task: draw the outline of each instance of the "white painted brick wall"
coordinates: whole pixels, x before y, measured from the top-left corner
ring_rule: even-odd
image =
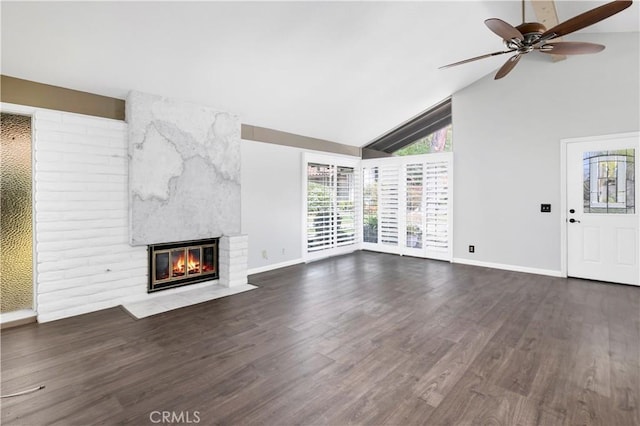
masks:
[[[38,320],[44,322],[120,305],[123,301],[146,296],[147,280],[147,253],[145,247],[132,247],[128,244],[127,129],[124,122],[60,112],[39,110],[34,114],[36,258],[36,285]]]
[[[235,235],[233,236],[225,236],[221,237],[219,245],[219,260],[220,284],[227,287],[231,287],[240,285],[247,284],[248,256],[248,235]]]

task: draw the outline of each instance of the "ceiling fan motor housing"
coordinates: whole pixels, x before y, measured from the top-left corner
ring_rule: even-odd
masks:
[[[530,22],[528,23],[523,23],[515,27],[525,36],[533,34],[539,35],[545,32],[547,28],[543,24],[536,22]]]
[[[504,40],[506,46],[510,49],[514,49],[518,51],[518,53],[527,53],[533,50],[533,46],[539,40],[541,35],[546,31],[546,27],[542,24],[537,22],[530,22],[526,23],[523,23],[515,27],[523,36],[523,40],[514,39],[508,40]]]

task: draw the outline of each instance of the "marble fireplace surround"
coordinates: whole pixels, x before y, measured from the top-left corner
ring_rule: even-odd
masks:
[[[126,116],[128,124],[129,150],[130,241],[133,246],[212,238],[240,233],[240,121],[237,116],[202,106],[134,91],[129,93],[126,103]]]
[[[235,293],[231,288],[243,291],[256,287],[247,284],[248,236],[240,234],[240,132],[241,126],[239,117],[203,106],[150,94],[132,91],[126,99],[126,116],[128,127],[130,244],[134,246],[158,244],[220,237],[219,254],[219,281],[216,286],[224,289],[211,291],[196,283],[191,297],[185,298],[181,306]],[[139,317],[164,311],[163,307],[175,308],[176,300],[172,290],[167,290],[169,303],[162,303],[156,298],[123,306],[130,312]]]

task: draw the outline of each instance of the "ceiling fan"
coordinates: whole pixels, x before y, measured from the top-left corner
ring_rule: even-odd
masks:
[[[485,25],[498,36],[502,37],[507,50],[495,52],[445,65],[439,68],[447,68],[494,56],[515,52],[498,71],[494,78],[499,79],[504,77],[515,67],[522,56],[535,50],[546,54],[571,55],[596,53],[602,51],[606,46],[598,44],[583,42],[547,42],[555,38],[563,36],[594,24],[624,10],[633,4],[631,0],[616,0],[585,12],[559,24],[547,30],[543,24],[536,22],[524,22],[524,0],[522,0],[523,23],[515,27],[498,18],[492,18],[485,20]]]

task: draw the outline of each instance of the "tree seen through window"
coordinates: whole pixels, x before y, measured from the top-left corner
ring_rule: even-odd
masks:
[[[441,152],[448,152],[452,151],[452,125],[450,124],[424,137],[419,139],[413,143],[398,150],[393,153],[396,156],[418,155]]]

